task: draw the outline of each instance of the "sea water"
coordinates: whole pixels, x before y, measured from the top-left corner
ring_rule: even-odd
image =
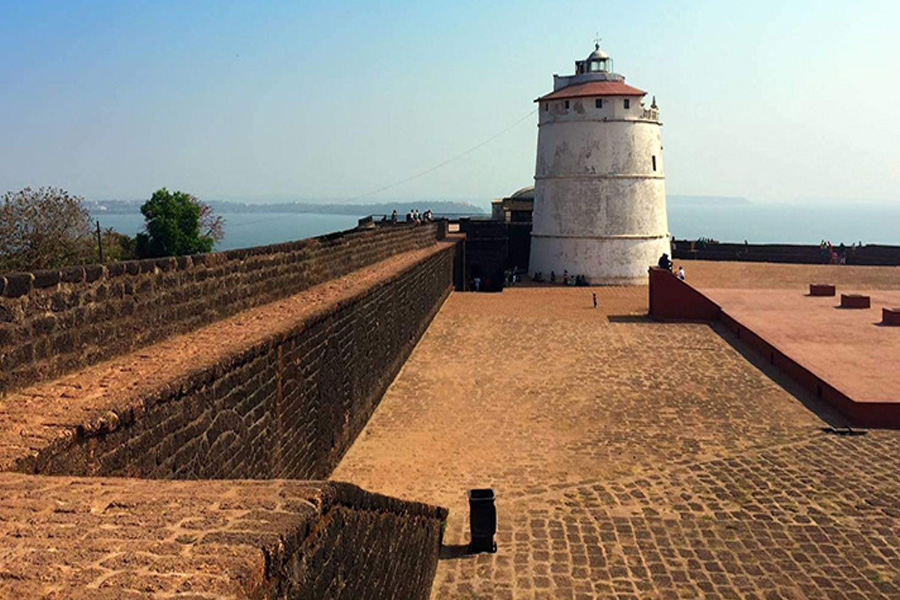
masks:
[[[222,214],[224,221],[224,238],[216,245],[215,250],[226,250],[264,245],[296,240],[354,228],[358,223],[359,216],[344,215],[296,213],[229,213]],[[100,212],[91,216],[99,220],[102,228],[111,227],[122,234],[133,235],[142,230],[145,218],[139,213],[107,214]]]
[[[819,244],[823,239],[832,241],[835,245],[856,243],[900,245],[900,206],[853,205],[841,206],[791,206],[765,204],[682,206],[673,203],[668,207],[669,229],[679,239],[696,239],[703,237],[725,242],[774,243]]]
[[[900,245],[900,206],[792,206],[761,204],[721,205],[681,205],[673,201],[668,208],[669,229],[678,239],[696,239],[703,237],[725,242],[817,244],[823,239],[846,244],[856,243]],[[353,228],[361,216],[301,213],[253,213],[223,212],[225,237],[215,248],[224,250],[285,242]],[[122,233],[133,235],[142,229],[144,220],[140,213],[120,214],[106,214],[101,212],[92,215],[100,220],[102,228],[111,227]]]

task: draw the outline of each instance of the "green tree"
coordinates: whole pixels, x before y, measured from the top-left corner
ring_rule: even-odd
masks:
[[[211,208],[192,195],[181,191],[170,192],[165,188],[156,191],[148,201],[143,204],[140,210],[145,218],[145,232],[137,234],[136,245],[138,255],[145,258],[184,255],[211,251],[214,245],[223,235],[223,219],[213,214]]]
[[[104,259],[108,262],[129,260],[137,258],[136,246],[136,242],[135,238],[118,232],[111,228],[102,229],[101,236],[101,240],[103,248]],[[99,256],[99,249],[96,249],[96,242],[93,255],[95,257]]]
[[[47,187],[35,190],[26,188],[18,192],[6,192],[0,203],[0,272],[27,271],[56,268],[67,265],[96,261],[91,219],[82,199],[58,188]]]

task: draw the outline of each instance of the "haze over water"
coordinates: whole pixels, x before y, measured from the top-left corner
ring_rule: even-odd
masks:
[[[873,205],[813,208],[808,206],[790,206],[763,204],[723,205],[680,205],[670,203],[668,211],[670,231],[679,239],[710,238],[725,242],[778,243],[818,244],[821,239],[828,239],[835,243],[872,243],[900,245],[900,207]],[[353,228],[361,215],[312,214],[308,213],[251,213],[224,212],[226,237],[216,246],[220,250],[257,246],[295,240]],[[143,218],[139,213],[119,214],[94,213],[94,217],[99,218],[103,227],[111,227],[130,236],[136,233],[143,227]]]

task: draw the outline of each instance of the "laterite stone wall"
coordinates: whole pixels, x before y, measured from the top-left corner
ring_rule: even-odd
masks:
[[[0,472],[0,539],[11,541],[4,545],[0,599],[128,600],[170,598],[213,598],[224,600],[346,599],[351,600],[427,600],[437,564],[446,509],[389,498],[345,483],[314,481],[155,481],[135,479],[28,476]]]
[[[327,477],[366,423],[383,394],[452,288],[454,246],[448,244],[414,265],[348,299],[318,311],[295,326],[192,376],[187,382],[164,386],[142,402],[143,411],[126,410],[108,421],[116,426],[91,430],[81,428],[65,444],[48,447],[16,464],[17,471],[40,474],[116,476],[189,479],[264,479],[277,478],[310,479]]]
[[[191,256],[72,267],[61,270],[0,275],[0,395],[9,390],[31,384],[155,342],[175,334],[184,333],[249,308],[272,302],[400,253],[432,245],[439,234],[439,224],[417,225],[399,224],[345,232],[283,244]]]

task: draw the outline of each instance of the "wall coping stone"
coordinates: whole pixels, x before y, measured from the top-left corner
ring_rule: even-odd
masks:
[[[396,524],[403,521],[415,528],[439,528],[448,516],[445,508],[395,499],[365,491],[347,482],[272,480],[260,481],[167,481],[112,478],[33,476],[0,472],[0,490],[4,499],[0,512],[0,536],[18,538],[3,571],[10,576],[0,578],[0,597],[38,597],[61,587],[76,597],[111,598],[149,595],[146,586],[170,586],[161,591],[172,593],[187,580],[191,592],[212,594],[222,598],[262,598],[286,583],[294,563],[314,554],[315,549],[334,542],[320,533],[328,527],[333,509],[340,508],[362,515],[369,513],[389,515],[400,519],[386,536],[398,534]],[[429,560],[436,563],[438,547],[419,549],[434,556],[423,556],[421,565],[398,565],[412,574]],[[306,565],[301,577],[316,576],[316,565]],[[55,559],[48,565],[45,559],[51,551]],[[376,564],[391,557],[372,557]]]
[[[34,278],[33,273],[14,273],[6,276],[5,280],[6,282],[4,293],[5,297],[16,298],[27,294],[32,290]]]

